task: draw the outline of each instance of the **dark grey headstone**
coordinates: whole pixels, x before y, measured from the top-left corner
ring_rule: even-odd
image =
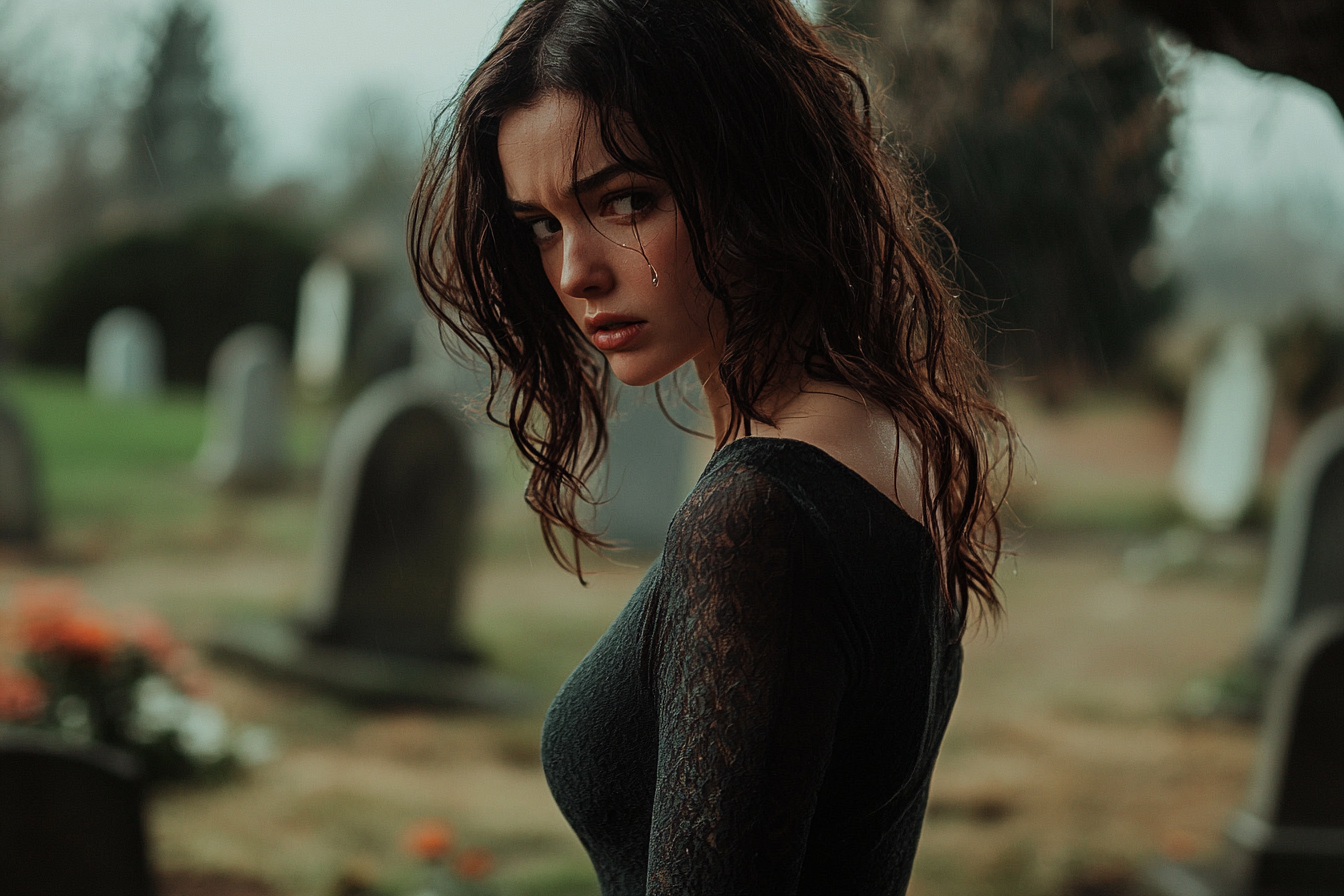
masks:
[[[0,544],[35,545],[41,541],[44,529],[44,502],[36,453],[21,421],[15,412],[4,403],[0,401]]]
[[[1158,863],[1149,874],[1153,890],[1172,896],[1321,896],[1344,893],[1344,609],[1327,609],[1314,614],[1297,627],[1287,642],[1269,690],[1260,746],[1245,805],[1228,822],[1224,851],[1205,867]]]
[[[288,415],[288,369],[281,334],[271,326],[256,324],[241,328],[226,338],[213,355],[209,371],[208,394],[210,416],[206,436],[195,462],[197,473],[211,485],[240,488],[264,487],[282,481],[288,473],[287,431]]]
[[[1331,609],[1317,612],[1302,623],[1285,646],[1281,664],[1269,690],[1260,750],[1244,808],[1234,816],[1227,830],[1232,892],[1297,894],[1344,893],[1344,609]]]
[[[54,896],[58,894],[98,894],[102,896],[150,896],[155,890],[149,862],[144,817],[144,787],[138,764],[130,754],[100,746],[77,747],[29,736],[5,734],[0,735],[0,892],[8,896]]]
[[[528,695],[484,669],[461,629],[461,583],[474,532],[476,483],[457,410],[442,386],[412,370],[386,375],[362,393],[345,413],[331,437],[321,490],[313,591],[297,625],[264,620],[239,621],[218,634],[214,646],[222,655],[363,700],[511,708],[528,702]]]
[[[470,656],[459,631],[460,587],[473,529],[476,484],[458,414],[440,390],[412,372],[389,374],[374,384],[351,405],[332,434],[320,498],[316,588],[308,610],[315,642],[434,659],[460,660]]]
[[[87,384],[92,393],[101,397],[116,399],[138,399],[156,396],[163,387],[163,341],[159,325],[143,309],[120,307],[109,311],[96,322],[89,335],[86,365]]]
[[[1284,474],[1272,532],[1265,586],[1262,596],[1255,649],[1262,659],[1273,661],[1289,631],[1306,616],[1326,607],[1344,607],[1344,407],[1322,417],[1303,434]]]

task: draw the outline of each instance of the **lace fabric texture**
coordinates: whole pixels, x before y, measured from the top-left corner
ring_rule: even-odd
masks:
[[[664,551],[621,614],[560,690],[543,729],[543,762],[554,797],[591,856],[605,896],[644,894],[897,894],[905,891],[923,817],[929,779],[959,682],[961,656],[940,597],[928,533],[856,474],[809,444],[752,437],[721,448],[673,522]]]

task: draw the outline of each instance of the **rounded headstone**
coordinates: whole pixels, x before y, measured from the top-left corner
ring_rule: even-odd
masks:
[[[339,380],[345,363],[353,294],[353,284],[349,272],[337,259],[322,256],[309,269],[300,284],[294,348],[295,377],[300,388],[313,397],[322,398],[329,395]]]
[[[116,399],[152,398],[163,390],[163,340],[160,327],[149,314],[139,308],[119,307],[104,314],[94,325],[89,336],[86,371],[88,388],[94,395]]]
[[[255,323],[233,332],[218,348],[211,360],[208,387],[210,417],[206,437],[194,465],[199,475],[212,485],[245,488],[266,486],[282,480],[288,472],[287,435],[288,403],[288,372],[282,336],[274,327]]]

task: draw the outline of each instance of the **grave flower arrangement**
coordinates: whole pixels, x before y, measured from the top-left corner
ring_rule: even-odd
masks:
[[[0,612],[0,726],[38,731],[75,744],[100,743],[128,750],[139,757],[152,781],[216,777],[268,759],[273,750],[269,732],[256,726],[231,726],[219,708],[204,699],[205,677],[192,651],[175,638],[164,622],[147,613],[114,617],[89,604],[76,581],[60,579],[35,579],[15,584],[7,611]]]
[[[425,874],[423,887],[415,892],[415,896],[486,896],[495,892],[487,879],[494,866],[494,859],[489,851],[479,847],[457,848],[455,833],[450,825],[436,819],[426,819],[412,826],[406,833],[404,842],[406,851],[422,863]]]

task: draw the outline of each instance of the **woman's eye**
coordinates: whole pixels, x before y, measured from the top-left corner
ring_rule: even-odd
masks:
[[[540,218],[527,223],[533,237],[536,241],[543,241],[559,233],[561,229],[561,225],[557,219],[553,217]]]
[[[615,216],[628,217],[636,214],[652,205],[653,199],[651,194],[644,192],[633,192],[615,197],[609,203],[610,213]]]

